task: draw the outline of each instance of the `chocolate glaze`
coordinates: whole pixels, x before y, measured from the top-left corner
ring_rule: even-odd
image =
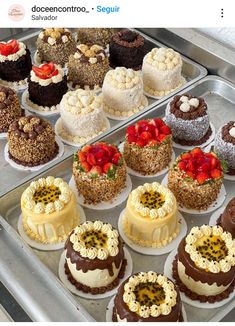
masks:
[[[235,238],[235,197],[233,197],[229,202],[226,207],[223,213],[224,214],[221,214],[217,222],[224,230],[231,233],[233,238]]]
[[[175,115],[176,118],[180,118],[184,120],[194,120],[205,115],[207,115],[207,105],[204,99],[200,97],[196,98],[199,100],[199,106],[196,108],[192,106],[190,106],[190,108],[189,112],[182,112],[180,109],[180,105],[184,102],[180,101],[180,99],[182,96],[186,96],[190,99],[195,97],[189,94],[184,94],[180,95],[176,95],[170,103],[170,112]]]
[[[234,145],[235,145],[235,138],[230,135],[229,132],[230,129],[235,126],[235,121],[232,121],[228,122],[224,127],[223,125],[222,132],[222,139],[226,142],[228,142]]]
[[[210,126],[209,127],[209,128],[207,132],[203,137],[198,140],[192,141],[182,139],[174,138],[174,142],[180,144],[184,146],[184,145],[187,146],[195,146],[200,145],[204,143],[208,140],[212,133],[212,130]]]

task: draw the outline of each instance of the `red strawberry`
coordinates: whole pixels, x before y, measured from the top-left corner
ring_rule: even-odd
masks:
[[[81,165],[83,169],[85,172],[89,172],[91,168],[91,166],[86,162],[82,162]]]
[[[212,159],[210,161],[211,165],[212,170],[213,169],[218,167],[219,163],[218,159],[214,156],[210,158]]]
[[[201,172],[197,174],[196,178],[199,184],[203,184],[208,178],[209,180],[209,178],[208,174],[204,172]]]
[[[186,163],[184,161],[180,161],[178,164],[179,169],[185,171],[186,171]]]
[[[90,153],[88,153],[87,155],[87,159],[86,157],[88,163],[92,166],[96,165],[96,160],[94,154]]]
[[[188,161],[187,165],[187,169],[192,172],[195,170],[196,166],[196,162],[192,159]]]
[[[102,170],[100,166],[94,166],[94,168],[93,166],[89,172],[89,174],[90,174],[94,177],[98,176],[102,174]]]
[[[82,148],[82,152],[87,153],[91,150],[92,146],[91,145],[87,145]]]
[[[104,165],[103,169],[104,173],[108,174],[106,173],[109,173],[107,172],[114,169],[114,165],[112,163],[108,163]]]
[[[78,155],[79,161],[82,162],[86,162],[86,154],[84,152],[80,151]]]
[[[159,141],[161,142],[165,139],[167,135],[163,134],[160,134],[158,137]]]
[[[187,153],[183,153],[181,156],[181,159],[187,160],[191,158],[191,154],[189,152],[185,152]]]
[[[105,154],[105,152],[101,147],[95,154],[95,156],[98,160],[98,158],[102,158]]]
[[[96,164],[102,167],[103,166],[107,163],[109,162],[109,158],[106,156],[96,159]]]
[[[154,138],[157,139],[158,139],[159,135],[159,131],[158,128],[155,128],[154,133]]]
[[[220,178],[222,174],[220,170],[218,169],[214,169],[210,171],[212,172],[210,173],[212,178],[215,179],[216,178]]]
[[[209,163],[203,163],[202,165],[198,167],[198,171],[201,172],[208,172],[210,169],[211,168]]]
[[[166,134],[164,135],[168,135],[171,134],[171,130],[167,125],[163,125],[160,129],[161,133]]]
[[[144,126],[143,130],[151,133],[152,135],[155,131],[155,126],[151,124],[148,123],[146,126]]]
[[[146,145],[146,141],[142,139],[140,139],[136,141],[136,144],[141,147],[144,147]]]
[[[159,127],[159,128],[165,125],[165,124],[162,119],[158,118],[155,118],[154,121],[157,127]]]
[[[147,143],[152,137],[152,134],[151,133],[147,131],[143,131],[140,135],[140,138],[144,140],[146,140]]]
[[[135,143],[137,141],[137,137],[135,135],[129,134],[128,136],[127,134],[127,139],[129,143]]]
[[[112,163],[116,165],[118,165],[119,161],[121,157],[121,154],[120,153],[116,153],[113,157],[112,159]]]
[[[190,177],[194,179],[195,178],[195,174],[191,171],[186,171],[186,174]]]
[[[158,143],[158,141],[156,140],[150,140],[148,143],[149,146],[156,146]]]
[[[127,134],[134,135],[136,134],[135,126],[133,125],[132,125],[128,127],[127,130]]]
[[[202,148],[197,147],[195,148],[191,151],[191,155],[194,157],[198,157],[203,155],[204,154],[202,150],[200,149]]]

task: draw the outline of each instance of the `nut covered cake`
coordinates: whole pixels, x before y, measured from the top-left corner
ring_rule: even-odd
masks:
[[[77,41],[78,39],[79,43],[86,44],[96,44],[101,46],[105,48],[109,44],[114,33],[114,30],[111,28],[79,28],[77,31]]]
[[[113,317],[113,321],[124,322],[178,322],[183,321],[182,312],[182,304],[178,288],[174,283],[165,276],[152,271],[147,272],[141,272],[131,276],[120,285],[114,300]]]
[[[235,242],[230,233],[226,232],[219,226],[213,226],[203,225],[199,227],[193,227],[188,235],[183,239],[179,245],[176,258],[173,264],[173,275],[180,290],[193,300],[198,300],[202,302],[207,302],[211,303],[222,300],[228,297],[230,293],[234,290],[235,280]]]
[[[65,269],[68,279],[77,289],[87,293],[98,294],[104,293],[111,290],[118,285],[120,280],[124,275],[127,261],[124,256],[123,244],[119,236],[118,231],[113,228],[110,224],[99,221],[89,221],[77,226],[70,235],[65,245],[66,252]]]
[[[80,221],[80,216],[75,196],[67,183],[60,178],[55,178],[51,176],[45,178],[41,178],[35,181],[31,182],[30,186],[26,188],[21,197],[21,204],[23,227],[24,230],[30,238],[44,244],[58,243],[66,240],[69,234],[72,230]]]
[[[217,224],[221,226],[223,229],[223,230],[228,232],[231,233],[232,237],[235,238],[235,197],[233,197],[229,202],[226,207],[223,213],[222,213],[217,221]]]
[[[140,246],[154,248],[159,248],[167,245],[177,236],[180,230],[180,226],[178,220],[178,214],[176,199],[172,192],[170,190],[156,182],[152,183],[146,183],[143,185],[138,187],[131,192],[129,196],[123,218],[123,229],[127,237],[133,242]]]

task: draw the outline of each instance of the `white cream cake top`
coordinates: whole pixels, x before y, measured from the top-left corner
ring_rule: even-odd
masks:
[[[180,54],[172,49],[168,48],[153,48],[146,56],[145,58],[146,62],[155,67],[159,70],[165,71],[168,70],[172,70],[177,66],[181,66],[182,64],[182,60]]]
[[[142,78],[139,72],[132,69],[128,69],[124,67],[118,67],[113,70],[108,71],[105,77],[105,81],[109,83],[111,85],[116,88],[125,90],[126,89],[130,89],[134,87],[139,84],[142,84]]]
[[[8,55],[9,56],[5,56],[0,54],[0,62],[11,61],[16,61],[22,56],[26,54],[26,45],[24,43],[20,42],[18,42],[19,46],[19,50],[16,53]],[[2,43],[6,43],[4,44],[11,42],[11,40],[7,41],[9,42],[0,42]]]

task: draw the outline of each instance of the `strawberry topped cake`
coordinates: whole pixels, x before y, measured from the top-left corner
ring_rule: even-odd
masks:
[[[122,156],[117,147],[103,142],[98,142],[94,144],[85,146],[74,155],[73,174],[79,194],[83,196],[86,203],[91,204],[97,204],[103,201],[107,202],[115,198],[122,190],[126,184],[126,166]]]
[[[144,175],[148,175],[155,174],[168,166],[171,160],[172,152],[172,137],[170,128],[160,118],[151,119],[138,121],[135,125],[130,125],[127,129],[124,146],[124,153],[123,153],[125,161],[128,167]]]
[[[5,85],[11,86],[11,82],[13,86],[19,84],[25,84],[26,82],[25,80],[28,76],[30,72],[32,65],[31,60],[30,53],[25,44],[16,40],[12,40],[7,42],[0,42],[0,79],[1,79],[0,83]]]
[[[178,157],[169,171],[168,178],[168,186],[175,196],[179,205],[189,209],[205,210],[216,200],[221,189],[224,173],[226,169],[225,163],[219,159],[217,155],[213,152],[207,153],[203,152],[200,148],[194,148],[193,150],[183,153]]]

